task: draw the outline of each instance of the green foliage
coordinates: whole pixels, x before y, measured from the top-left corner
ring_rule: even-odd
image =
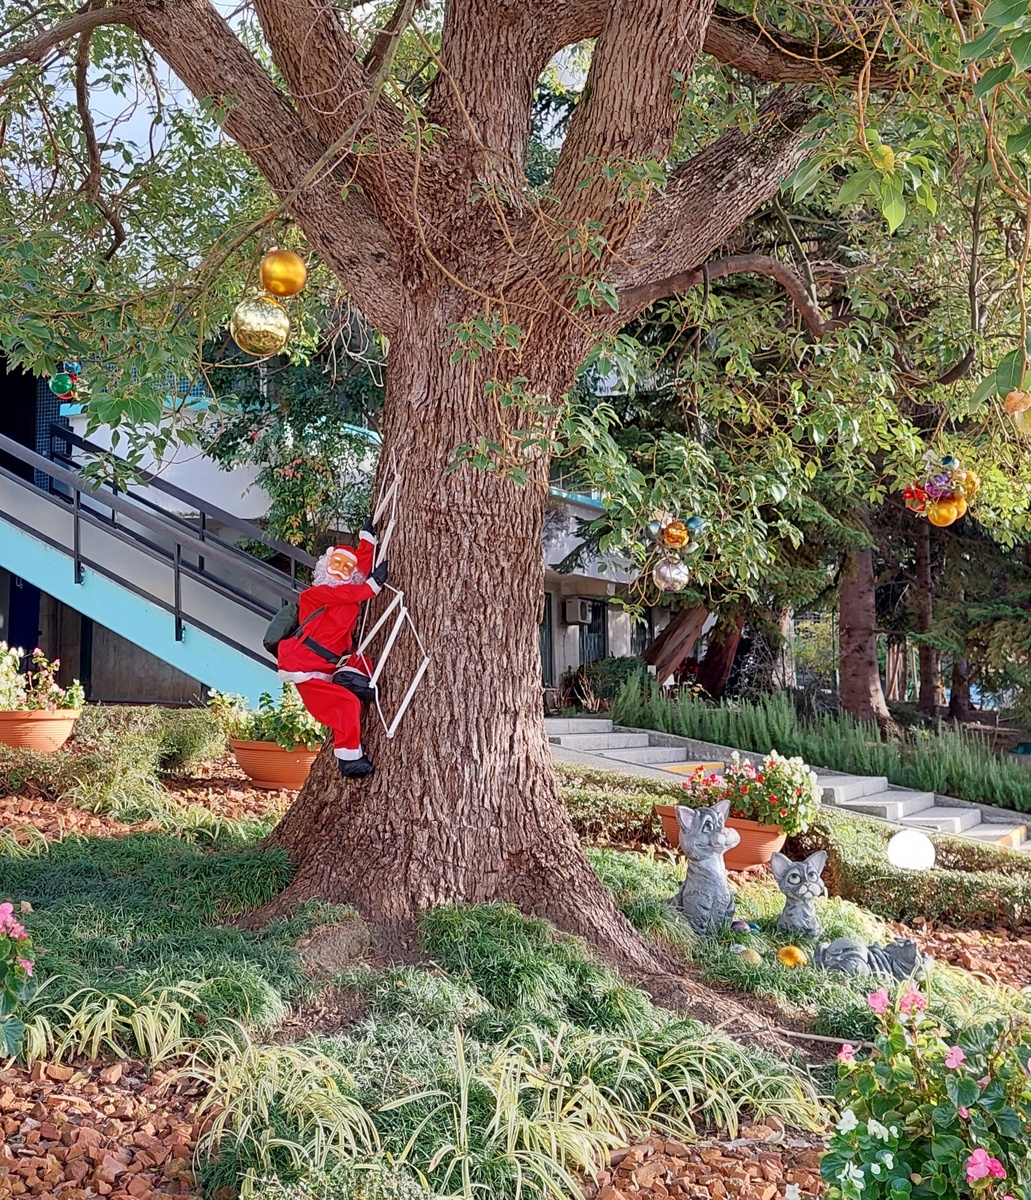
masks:
[[[433,1200],[435,1194],[422,1186],[411,1172],[395,1162],[378,1158],[368,1158],[351,1163],[338,1165],[324,1172],[306,1174],[304,1178],[287,1185],[276,1177],[261,1179],[255,1184],[254,1192],[265,1200]]]
[[[21,1017],[35,990],[33,980],[34,970],[32,941],[25,928],[15,916],[12,902],[0,903],[0,1057],[15,1056],[21,1051],[25,1028]]]
[[[155,713],[158,740],[158,766],[161,771],[189,776],[200,764],[219,758],[226,750],[226,740],[220,724],[210,711],[202,709],[160,709]]]
[[[308,713],[294,684],[284,683],[278,704],[269,693],[262,693],[257,710],[248,710],[246,700],[241,696],[212,692],[209,701],[209,706],[228,737],[241,740],[273,742],[287,750],[293,750],[302,745],[312,751],[321,746],[327,734],[327,730]]]
[[[1031,813],[1031,775],[1018,765],[999,759],[975,733],[948,728],[909,731],[901,741],[883,742],[875,726],[858,723],[846,714],[823,714],[803,722],[788,697],[781,693],[716,706],[688,694],[670,699],[657,688],[643,691],[629,687],[620,692],[612,714],[619,724],[643,728],[653,728],[721,746],[763,753],[774,747],[783,754],[796,755],[815,766],[848,773],[887,777],[895,785]]]
[[[689,807],[707,807],[728,799],[732,816],[766,825],[779,825],[788,835],[797,835],[810,827],[820,806],[820,791],[816,774],[799,758],[786,759],[775,750],[766,755],[759,767],[743,761],[735,751],[722,776],[714,772],[708,775],[700,768],[685,781],[682,803]]]
[[[923,1011],[924,997],[911,989],[881,1017],[871,1056],[858,1063],[848,1047],[843,1053],[837,1096],[843,1110],[820,1168],[831,1200],[893,1200],[956,1196],[998,1197],[1015,1192],[1022,1194],[1031,1172],[1031,1152],[1025,1134],[1031,1119],[1031,1084],[1028,1067],[1031,1045],[1026,1027],[1016,1028],[1003,1021],[973,1024],[951,1036]],[[871,995],[869,1004],[883,1009],[887,995]]]
[[[589,704],[595,700],[610,704],[628,683],[640,684],[646,672],[642,661],[636,656],[604,658],[593,663],[582,665],[573,672],[571,679],[571,691],[576,701],[581,704]]]

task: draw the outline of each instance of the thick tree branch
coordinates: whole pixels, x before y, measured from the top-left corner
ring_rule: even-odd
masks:
[[[114,6],[107,8],[92,9],[79,13],[58,25],[6,50],[0,50],[0,70],[20,62],[40,62],[49,51],[83,34],[88,34],[102,25],[115,24],[132,26],[131,11],[127,6]]]
[[[88,97],[88,84],[89,52],[91,32],[80,35],[76,55],[75,89],[77,110],[81,121],[87,150],[87,173],[81,188],[112,228],[112,241],[103,256],[106,262],[112,259],[126,239],[125,227],[115,208],[102,194],[102,161],[94,123]]]
[[[620,293],[620,305],[639,312],[661,299],[681,292],[709,281],[745,273],[764,275],[777,281],[789,295],[805,323],[815,336],[822,337],[839,323],[826,320],[818,305],[812,299],[806,282],[792,267],[771,257],[754,253],[747,253],[710,260],[701,266]]]
[[[804,89],[778,89],[760,109],[756,123],[748,133],[733,129],[677,169],[661,199],[654,201],[623,252],[621,265],[614,270],[612,280],[621,296],[627,298],[627,308],[619,311],[619,320],[624,323],[645,305],[628,299],[636,295],[647,301],[648,287],[655,279],[664,279],[694,270],[711,255],[744,220],[777,192],[780,182],[802,162],[807,153],[803,131],[812,113]]]
[[[840,42],[817,46],[787,34],[770,33],[751,18],[718,4],[705,33],[704,51],[723,63],[765,82],[805,84],[827,82],[846,77],[854,78],[870,58],[869,85],[875,89],[895,86],[897,75],[883,54],[870,56],[865,46]],[[599,35],[603,27],[609,6],[608,0],[551,0],[536,24],[541,66],[563,47]]]
[[[388,336],[399,326],[401,306],[396,250],[362,191],[353,188],[344,193],[321,146],[255,58],[250,54],[208,0],[135,0],[130,24],[148,41],[198,99],[215,100],[227,109],[223,128],[250,157],[346,287],[371,323]]]
[[[575,226],[588,219],[596,223],[610,247],[620,244],[643,200],[644,179],[637,174],[645,163],[664,165],[677,132],[682,104],[676,97],[675,75],[689,76],[700,53],[714,0],[612,0],[595,48],[583,96],[573,116],[552,185],[561,202],[562,219]]]

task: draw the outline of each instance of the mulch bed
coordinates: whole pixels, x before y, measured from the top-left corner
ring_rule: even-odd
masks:
[[[202,764],[190,778],[167,777],[162,781],[167,792],[176,800],[185,805],[200,804],[216,815],[231,819],[258,820],[272,814],[282,815],[298,794],[291,790],[268,790],[255,788],[230,755],[215,762]]]
[[[894,936],[914,937],[923,950],[939,960],[964,969],[985,981],[1012,987],[1018,990],[1031,987],[1031,929],[1014,932],[1003,930],[958,931],[953,929],[940,929],[923,922],[915,929],[899,925],[889,925]]]
[[[201,1090],[189,1082],[167,1087],[161,1071],[148,1076],[140,1062],[119,1062],[111,1064],[78,1066],[36,1063],[30,1070],[13,1068],[0,1072],[0,1197],[32,1197],[41,1200],[93,1200],[97,1195],[115,1200],[150,1200],[162,1196],[199,1196],[192,1170],[192,1157],[201,1126],[196,1116]]]
[[[600,1173],[597,1189],[587,1193],[594,1200],[664,1200],[667,1196],[689,1200],[783,1200],[792,1184],[800,1197],[818,1197],[826,1190],[819,1177],[820,1145],[785,1135],[781,1122],[769,1117],[763,1125],[743,1128],[740,1139],[732,1142],[703,1141],[690,1145],[656,1137],[643,1144],[613,1154],[611,1168]]]
[[[121,837],[151,828],[147,825],[129,825],[108,816],[97,815],[61,802],[28,795],[0,796],[0,828],[11,828],[16,841],[24,845],[31,840],[23,831],[30,828],[50,839],[59,839],[70,835],[114,837]]]

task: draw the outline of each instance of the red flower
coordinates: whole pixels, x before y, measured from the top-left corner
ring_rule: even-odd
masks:
[[[775,795],[771,794],[769,798],[770,804],[775,805],[778,803],[778,799]]]

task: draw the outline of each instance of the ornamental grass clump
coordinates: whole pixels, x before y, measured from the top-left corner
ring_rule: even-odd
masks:
[[[820,792],[817,776],[799,757],[786,758],[773,749],[759,767],[744,762],[736,751],[722,776],[715,773],[706,774],[701,767],[683,784],[686,807],[708,807],[725,799],[730,801],[732,818],[753,821],[763,825],[778,826],[791,837],[807,831],[816,819],[820,804]]]
[[[894,1003],[884,987],[870,994],[867,1002],[881,1025],[871,1057],[860,1061],[854,1048],[846,1043],[839,1054],[838,1101],[842,1110],[821,1166],[829,1200],[930,1200],[935,1197],[1011,1200],[1028,1195],[1031,1184],[1031,1145],[1026,1132],[1031,1124],[1031,1030],[1000,1020],[970,1025],[954,1037],[927,1013],[927,997],[907,983]]]

